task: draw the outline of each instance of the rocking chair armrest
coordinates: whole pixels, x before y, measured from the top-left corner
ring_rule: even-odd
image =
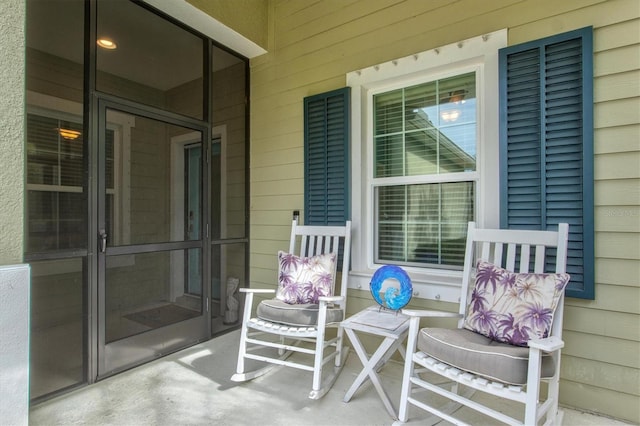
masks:
[[[266,293],[275,293],[276,290],[274,289],[268,289],[248,288],[241,288],[240,287],[239,292],[248,293],[257,293],[255,294],[261,293],[265,294]]]
[[[556,336],[551,336],[546,338],[540,339],[533,339],[528,341],[528,347],[532,349],[536,349],[541,350],[545,352],[552,352],[560,349],[564,347],[564,341]]]
[[[318,299],[320,302],[333,303],[342,301],[345,298],[342,296],[319,296]]]
[[[453,318],[462,318],[461,314],[456,312],[452,312],[432,310],[422,310],[406,309],[402,309],[401,312],[403,314],[412,317],[430,317]]]

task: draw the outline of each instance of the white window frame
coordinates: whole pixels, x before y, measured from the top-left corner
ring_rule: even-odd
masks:
[[[182,239],[184,235],[184,208],[183,204],[184,196],[184,152],[187,145],[201,143],[204,135],[198,131],[171,137],[171,237],[174,242]],[[212,202],[219,202],[221,211],[221,238],[226,238],[226,225],[227,175],[226,171],[227,141],[227,124],[212,127],[212,141],[220,139],[221,161],[220,167],[221,179],[221,193],[220,200],[212,200]],[[171,251],[170,273],[171,279],[169,300],[174,301],[179,297],[184,296],[184,253],[180,251]],[[222,269],[221,276],[226,276],[226,269],[225,250],[222,254]],[[211,149],[202,143],[202,155],[211,155]],[[207,226],[210,221],[203,217],[203,226]]]
[[[475,180],[475,220],[480,226],[499,227],[499,189],[498,50],[507,45],[507,33],[505,29],[398,59],[346,74],[346,80],[352,91],[351,169],[352,173],[352,218],[354,233],[352,237],[352,267],[349,280],[349,288],[368,290],[372,275],[382,265],[374,262],[375,232],[373,170],[373,95],[402,87],[406,87],[472,71],[476,73],[477,107],[477,150]],[[415,297],[453,302],[458,302],[461,280],[461,271],[424,267],[403,267],[411,276]],[[413,183],[410,179],[402,178],[403,183]],[[424,177],[419,176],[415,183],[419,183]]]

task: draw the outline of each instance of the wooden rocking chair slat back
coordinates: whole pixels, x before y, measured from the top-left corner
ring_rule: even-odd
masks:
[[[321,398],[330,388],[344,364],[348,348],[343,349],[343,332],[338,326],[346,314],[346,300],[351,241],[351,224],[348,220],[344,226],[329,226],[299,225],[293,220],[291,230],[289,248],[289,253],[305,258],[331,253],[342,256],[333,264],[331,287],[331,295],[318,297],[318,303],[287,303],[276,298],[258,301],[255,311],[253,307],[254,295],[274,291],[258,289],[240,289],[246,294],[240,345],[236,373],[232,378],[233,382],[250,380],[266,373],[271,365],[249,371],[245,361],[252,360],[291,367],[313,372],[312,388],[309,397],[313,399]],[[303,354],[314,358],[309,363],[288,361],[287,357],[293,353]],[[335,367],[323,378],[323,367],[333,360]],[[339,295],[336,291],[338,262],[341,266],[341,277]],[[335,337],[327,337],[325,331],[328,327],[337,329]],[[277,355],[269,353],[257,354],[265,348],[277,349]],[[250,318],[254,310],[258,318]],[[313,349],[308,347],[309,343],[313,343]]]
[[[472,291],[484,292],[486,288],[476,287],[476,266],[480,260],[514,273],[527,274],[514,279],[524,285],[535,285],[526,280],[540,280],[547,276],[532,276],[528,274],[565,274],[568,246],[568,224],[559,224],[557,231],[479,229],[469,222],[463,271],[457,329],[420,328],[420,318],[441,317],[451,313],[432,311],[402,310],[411,317],[398,424],[407,421],[409,403],[455,424],[461,424],[452,414],[461,404],[508,424],[521,424],[522,420],[517,420],[460,393],[459,384],[472,393],[477,390],[524,404],[523,416],[525,424],[535,424],[544,417],[549,425],[561,421],[561,411],[558,406],[560,351],[563,346],[562,333],[564,294],[559,294],[548,337],[530,339],[526,342],[529,348],[518,356],[525,360],[524,381],[510,382],[496,377],[513,377],[511,373],[522,370],[522,365],[503,367],[503,361],[497,362],[497,368],[485,368],[495,362],[512,357],[508,351],[525,348],[505,343],[498,343],[486,335],[478,341],[478,334],[469,328],[465,315],[478,310],[469,308],[470,299],[477,301],[485,295],[479,293],[472,299]],[[453,380],[454,386],[449,390],[444,389],[441,384],[420,378],[416,372],[426,370]],[[413,394],[424,395],[425,390],[444,396],[452,401],[441,409],[422,399],[418,400]],[[547,383],[547,397],[540,400],[540,383]],[[561,280],[566,285],[567,276],[552,278]],[[510,374],[503,375],[499,368],[509,370]],[[518,388],[517,393],[503,389]],[[422,366],[425,370],[414,370],[415,366]],[[512,291],[523,291],[524,287],[516,288]],[[495,315],[490,310],[486,315]]]

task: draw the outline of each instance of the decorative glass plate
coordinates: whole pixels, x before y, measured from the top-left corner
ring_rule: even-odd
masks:
[[[381,306],[386,309],[395,310],[399,310],[408,304],[411,298],[413,293],[411,280],[407,273],[400,267],[393,265],[384,265],[375,272],[370,283],[370,290],[375,301]],[[389,279],[393,279],[399,283],[399,287],[395,286],[387,286],[383,291],[383,283]]]

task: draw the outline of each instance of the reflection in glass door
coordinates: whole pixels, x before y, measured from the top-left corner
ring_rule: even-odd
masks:
[[[202,165],[201,144],[203,132],[109,106],[105,101],[100,108],[101,155],[99,192],[102,196],[98,216],[100,247],[98,266],[100,318],[98,376],[105,376],[207,338],[208,330],[205,318],[202,287],[203,267],[202,200]]]
[[[185,188],[185,228],[187,240],[199,240],[201,219],[200,210],[201,186],[202,179],[201,164],[202,160],[201,149],[201,143],[185,146],[184,150],[185,166],[184,164]],[[200,270],[200,251],[187,251],[185,261],[188,266],[185,269],[185,294],[192,296],[197,297],[202,295],[202,280]]]
[[[31,106],[27,117],[26,142],[27,172],[26,184],[27,194],[25,207],[27,218],[26,235],[27,259],[31,267],[30,372],[30,395],[34,400],[57,390],[76,386],[84,380],[84,348],[86,344],[83,320],[86,314],[83,307],[85,291],[84,279],[86,268],[86,205],[87,195],[83,180],[86,151],[80,118],[76,114],[80,108],[67,112],[56,112]]]

